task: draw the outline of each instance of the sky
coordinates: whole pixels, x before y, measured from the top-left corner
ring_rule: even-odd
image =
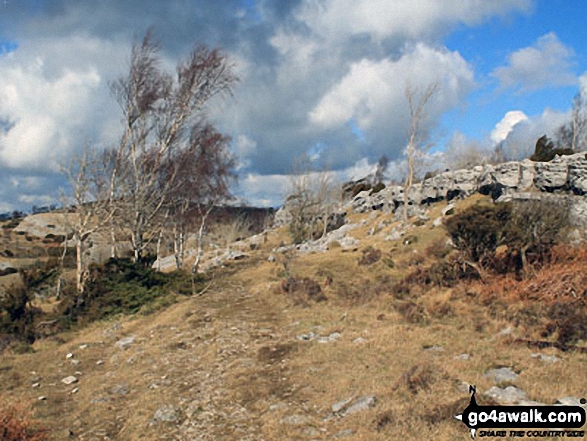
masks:
[[[140,38],[151,26],[162,47],[165,65],[174,66],[196,43],[221,48],[231,60],[240,79],[232,97],[211,102],[206,114],[219,130],[232,137],[231,149],[238,155],[239,184],[234,190],[240,199],[257,206],[279,206],[284,199],[296,158],[307,154],[317,169],[330,169],[341,181],[370,174],[383,154],[391,160],[388,178],[401,178],[403,155],[408,137],[409,113],[405,92],[408,83],[416,93],[435,81],[440,87],[425,109],[437,160],[475,143],[489,150],[502,141],[519,157],[532,151],[538,137],[551,134],[568,119],[573,98],[583,83],[587,88],[587,29],[584,23],[587,5],[583,0],[124,0],[0,0],[0,213],[59,201],[59,189],[67,185],[59,168],[89,145],[97,149],[114,145],[121,133],[121,113],[107,86],[127,70],[133,39]]]

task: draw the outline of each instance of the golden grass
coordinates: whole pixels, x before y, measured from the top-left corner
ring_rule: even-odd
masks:
[[[418,243],[384,242],[381,235],[368,236],[368,230],[389,215],[380,214],[373,220],[349,234],[361,241],[358,252],[332,251],[293,257],[289,262],[290,275],[315,279],[321,286],[329,301],[296,307],[279,286],[285,274],[283,262],[267,262],[271,250],[287,238],[284,230],[271,232],[266,241],[245,260],[228,264],[226,268],[215,272],[209,291],[147,316],[124,317],[94,324],[83,330],[35,343],[35,354],[4,355],[0,363],[0,392],[13,400],[35,400],[41,394],[48,400],[35,402],[35,416],[52,429],[56,439],[64,439],[69,429],[80,439],[110,439],[129,440],[200,439],[327,440],[347,429],[353,432],[346,439],[358,440],[423,439],[448,440],[467,439],[468,431],[452,417],[466,407],[469,396],[457,387],[462,382],[476,385],[481,393],[495,384],[483,374],[490,368],[507,365],[521,374],[515,384],[526,391],[529,399],[549,403],[565,395],[584,396],[587,384],[584,372],[587,354],[549,349],[540,352],[559,356],[561,361],[550,365],[530,356],[537,351],[498,334],[509,325],[517,337],[525,329],[491,314],[467,284],[450,289],[435,288],[410,295],[409,299],[422,307],[427,320],[410,324],[395,308],[400,300],[385,289],[363,301],[341,298],[341,283],[353,287],[357,293],[375,293],[373,286],[389,277],[391,286],[413,269],[409,264],[419,255],[425,264],[433,258],[425,251],[433,242],[447,238],[442,228],[431,229],[429,223],[408,232],[419,237]],[[332,416],[331,406],[340,400],[374,394],[378,402],[374,408],[344,417]],[[362,250],[371,245],[398,263],[392,270],[381,260],[371,265],[358,265]],[[177,407],[176,422],[153,422],[154,413],[165,404]],[[320,336],[341,333],[337,342],[299,341],[298,336],[312,332]],[[115,341],[131,334],[137,338],[127,350],[117,349]],[[83,372],[77,385],[65,386],[60,379],[77,371]],[[75,366],[65,357],[70,351],[81,364]],[[476,201],[472,198],[457,203],[457,210]],[[369,216],[352,214],[351,223]],[[438,214],[444,205],[438,203],[430,212]],[[39,377],[40,389],[30,386]],[[466,360],[456,357],[465,353],[471,356]]]

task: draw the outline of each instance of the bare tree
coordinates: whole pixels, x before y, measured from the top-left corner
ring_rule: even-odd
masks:
[[[129,72],[110,86],[122,111],[124,129],[115,156],[114,179],[120,195],[115,201],[119,208],[119,213],[129,230],[135,261],[140,261],[144,251],[152,239],[159,236],[152,228],[168,199],[175,182],[180,163],[170,162],[170,158],[181,158],[175,153],[188,147],[194,127],[200,127],[206,105],[215,95],[230,94],[233,83],[237,80],[227,57],[218,50],[205,47],[196,47],[187,59],[178,63],[174,77],[162,69],[160,50],[149,31],[140,44],[133,44]],[[166,180],[161,179],[162,174],[166,176]]]
[[[317,233],[326,234],[330,218],[334,210],[338,198],[336,194],[335,185],[332,174],[325,170],[317,172],[312,170],[310,161],[305,155],[295,160],[294,171],[290,178],[290,190],[285,202],[291,217],[289,226],[292,238],[295,243],[300,243],[308,239],[313,239]]]
[[[193,125],[188,145],[185,149],[176,151],[174,156],[170,157],[167,173],[174,178],[174,183],[170,190],[167,206],[170,210],[173,229],[174,252],[177,268],[182,268],[185,254],[185,245],[189,229],[197,220],[197,256],[191,271],[197,272],[203,249],[203,240],[207,221],[212,211],[216,205],[224,202],[231,198],[230,186],[236,177],[234,173],[235,159],[229,148],[230,138],[221,134],[211,124]]]
[[[558,147],[563,149],[568,148],[575,152],[582,151],[587,145],[587,98],[585,89],[581,88],[574,98],[571,113],[571,118],[569,122],[559,127],[555,135],[556,143]]]
[[[430,83],[424,90],[416,90],[409,82],[406,86],[405,91],[405,96],[408,102],[410,116],[409,139],[406,150],[407,164],[408,169],[404,185],[404,224],[408,224],[408,216],[409,194],[414,182],[416,164],[418,157],[431,145],[428,143],[429,133],[428,120],[426,112],[426,106],[439,89],[439,82]]]
[[[110,191],[109,186],[110,181],[102,166],[102,162],[98,154],[87,149],[83,154],[72,159],[67,167],[62,168],[69,180],[71,187],[71,196],[69,200],[62,195],[64,209],[63,220],[67,232],[75,244],[76,254],[76,288],[79,296],[78,301],[83,301],[83,295],[87,265],[85,258],[87,243],[90,236],[98,231],[111,220],[114,215],[114,207],[109,200]],[[65,250],[62,258],[65,258]]]

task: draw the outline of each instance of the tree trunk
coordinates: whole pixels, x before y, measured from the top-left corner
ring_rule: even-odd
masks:
[[[196,259],[192,267],[192,273],[195,274],[198,272],[199,267],[201,259],[203,248],[203,237],[205,221],[205,218],[203,218],[198,232],[197,243],[197,248]]]
[[[83,257],[83,243],[82,238],[77,235],[75,236],[76,244],[76,288],[79,296],[83,295],[84,285],[83,274],[84,270]]]

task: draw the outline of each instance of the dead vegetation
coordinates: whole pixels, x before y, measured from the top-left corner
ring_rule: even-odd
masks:
[[[107,436],[113,439],[257,439],[331,439],[341,432],[354,440],[423,439],[458,439],[469,435],[453,417],[467,406],[469,397],[459,386],[465,382],[485,391],[495,384],[483,374],[493,366],[513,366],[521,375],[515,385],[525,390],[530,399],[552,404],[560,396],[580,394],[587,386],[582,372],[587,355],[578,350],[584,347],[587,248],[555,247],[539,261],[529,256],[529,273],[485,268],[485,279],[448,243],[444,229],[424,224],[409,231],[417,240],[384,241],[369,233],[370,224],[355,228],[351,235],[361,242],[357,252],[334,247],[326,253],[279,255],[274,263],[267,258],[288,233],[283,229],[270,231],[245,261],[232,262],[214,272],[203,295],[186,297],[144,315],[118,316],[52,337],[39,339],[32,345],[35,353],[21,355],[8,348],[0,364],[0,391],[8,400],[34,402],[34,414],[57,439],[67,439],[69,429],[81,440]],[[348,416],[333,415],[332,405],[371,394],[377,398],[375,406]],[[82,370],[76,393],[61,384],[62,377]],[[155,413],[170,406],[175,421],[153,423]],[[551,365],[530,356],[537,352],[557,356],[562,360]],[[117,349],[116,342],[128,335],[137,336],[128,350]],[[31,388],[30,371],[39,377],[40,388]],[[456,214],[472,201],[457,201]],[[65,357],[72,352],[80,366],[71,364]],[[349,222],[359,223],[364,217],[351,214]],[[495,262],[508,253],[496,252]],[[370,222],[381,223],[383,214]],[[36,401],[43,394],[47,401]]]

